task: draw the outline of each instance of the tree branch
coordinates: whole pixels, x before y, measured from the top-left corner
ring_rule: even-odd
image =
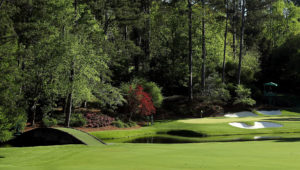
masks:
[[[0,5],[0,10],[2,5],[4,1],[4,0],[1,0]]]

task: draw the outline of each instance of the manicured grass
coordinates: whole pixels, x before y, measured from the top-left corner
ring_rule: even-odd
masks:
[[[54,128],[62,131],[63,131],[73,136],[82,142],[87,145],[101,145],[104,143],[101,143],[98,139],[91,135],[85,132],[70,128]]]
[[[299,169],[300,165],[298,161],[300,158],[300,146],[298,142],[262,141],[260,142],[242,142],[210,143],[184,144],[121,144],[97,146],[90,146],[78,145],[39,147],[17,148],[0,148],[0,155],[5,158],[0,158],[0,170],[81,170],[120,169],[124,170],[128,169],[133,170],[146,169],[144,170],[159,169],[176,169],[180,170],[185,169],[262,169]]]
[[[293,133],[300,133],[300,113],[284,110],[283,109],[282,115],[278,116],[260,116],[254,117],[232,118],[223,118],[225,117],[209,118],[189,119],[174,121],[170,121],[156,122],[154,126],[145,127],[139,128],[141,129],[127,130],[101,131],[97,132],[91,132],[91,134],[99,138],[104,140],[121,138],[125,138],[139,136],[151,135],[160,134],[166,134],[172,130],[187,130],[192,131],[209,136],[217,136],[240,135],[270,134]],[[252,125],[254,121],[266,121],[278,123],[283,125],[283,127],[277,128],[251,129],[243,129],[231,126],[227,123],[234,122],[245,122]]]
[[[163,137],[167,136],[173,138],[195,142],[212,141],[231,141],[233,136],[242,139],[253,139],[254,136],[280,136],[285,135],[285,138],[268,141],[226,142],[195,143],[189,144],[132,144],[120,143],[108,145],[87,146],[85,145],[72,145],[14,148],[0,148],[0,170],[77,170],[120,169],[124,170],[129,169],[148,169],[176,169],[180,170],[185,169],[241,169],[245,170],[250,169],[299,169],[300,165],[298,161],[300,158],[300,140],[299,135],[295,133],[300,131],[300,117],[298,113],[285,111],[282,116],[264,116],[241,118],[212,118],[172,121],[157,122],[154,126],[131,130],[126,130],[91,132],[94,136],[106,139],[119,138],[120,142],[125,141],[128,136],[152,135],[156,134]],[[279,128],[253,129],[242,129],[230,126],[228,123],[233,121],[246,122],[250,123],[254,121],[270,121],[285,125]],[[177,136],[175,135],[168,135],[168,133],[181,130],[193,131],[193,134],[205,134],[210,136],[206,138]],[[72,129],[63,129],[64,131],[84,140],[91,139],[89,135],[81,133]]]

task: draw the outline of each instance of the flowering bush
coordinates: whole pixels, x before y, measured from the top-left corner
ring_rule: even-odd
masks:
[[[93,113],[88,113],[87,115],[86,113],[87,125],[89,127],[95,128],[99,127],[103,127],[111,125],[114,120],[115,122],[115,119],[106,115]]]
[[[128,94],[130,90],[130,88],[136,89],[138,86],[139,85],[143,87],[143,91],[144,91],[150,95],[151,97],[151,99],[155,108],[160,108],[162,104],[163,100],[163,96],[161,90],[162,90],[157,84],[153,82],[149,82],[143,79],[137,78],[136,78],[131,81],[132,82],[122,83],[120,87],[121,92],[124,96],[128,96]]]
[[[146,116],[148,116],[156,113],[156,110],[154,106],[150,95],[144,91],[142,86],[138,85],[134,90],[130,85],[130,88],[127,100],[128,102],[129,108],[131,113],[140,114]]]

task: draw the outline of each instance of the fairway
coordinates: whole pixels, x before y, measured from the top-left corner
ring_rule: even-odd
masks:
[[[300,169],[300,164],[298,161],[300,158],[300,146],[298,142],[264,141],[259,142],[244,142],[222,143],[177,144],[170,145],[158,144],[120,144],[97,146],[72,145],[64,146],[16,148],[0,148],[0,170],[81,170],[85,169],[89,170],[108,169],[136,170],[143,169],[147,170],[150,169],[177,169],[179,170],[186,169],[273,169]]]

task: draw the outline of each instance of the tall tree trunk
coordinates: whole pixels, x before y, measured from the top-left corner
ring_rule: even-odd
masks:
[[[235,61],[236,55],[236,17],[237,19],[236,12],[237,8],[236,7],[236,0],[233,0],[233,12],[234,10],[232,21],[233,19],[233,27],[232,25],[233,29],[233,58]]]
[[[128,30],[127,25],[125,25],[124,30],[124,37],[125,41],[127,40],[127,36],[128,32],[127,34]]]
[[[140,68],[139,70],[142,56],[138,55],[136,55],[134,59],[135,61],[134,60],[135,66],[135,71],[136,75],[138,75],[140,71]],[[142,43],[142,39],[141,35],[139,35],[136,41],[137,46],[141,47]]]
[[[240,47],[239,62],[238,68],[237,83],[240,84],[241,82],[241,69],[242,63],[243,47],[243,42],[244,32],[245,16],[245,6],[246,0],[242,0],[242,21],[241,30],[240,43]]]
[[[2,5],[2,4],[4,1],[5,0],[1,0],[0,3],[0,9]]]
[[[225,70],[226,54],[226,42],[227,38],[228,22],[228,0],[224,0],[226,1],[226,21],[225,26],[224,41],[224,49],[223,58],[223,62],[222,77],[222,81],[224,84],[225,80]]]
[[[274,42],[274,35],[273,24],[273,20],[272,15],[273,11],[272,2],[270,2],[270,7],[269,16],[269,20],[270,24],[269,25],[269,29],[271,40],[271,51],[273,48],[275,43]]]
[[[65,122],[65,126],[68,127],[70,126],[70,120],[72,112],[73,94],[73,89],[74,75],[75,73],[74,68],[75,70],[74,56],[72,56],[71,66],[70,71],[70,75],[69,79],[70,85],[70,91],[68,95],[68,102],[66,116]],[[77,0],[74,0],[74,4],[75,18],[76,20],[77,14]],[[75,27],[77,26],[77,21],[74,22],[76,22]]]
[[[108,24],[109,26],[108,12],[109,11],[105,10],[105,14],[103,15],[105,15],[105,19],[103,29],[105,35],[107,36]]]
[[[72,112],[73,94],[73,89],[74,73],[74,59],[72,59],[71,66],[69,81],[70,83],[70,91],[68,95],[67,106],[66,117],[65,122],[65,126],[68,127],[69,127],[70,123],[70,120]]]
[[[71,126],[70,125],[70,121],[72,110],[73,94],[71,91],[68,96],[68,101],[66,114],[65,125],[67,127]]]
[[[144,62],[144,63],[148,63],[149,59],[150,61],[150,57],[151,51],[150,50],[151,30],[151,19],[150,12],[151,4],[151,0],[148,0],[147,3],[147,7],[146,11],[147,15],[146,28],[147,33],[145,47],[145,52],[146,58]],[[148,64],[144,64],[147,65],[146,67],[147,72],[149,68],[149,65]]]
[[[201,80],[201,84],[202,92],[204,92],[205,88],[205,83],[206,67],[206,54],[205,37],[205,8],[204,4],[205,6],[205,2],[206,1],[202,0],[202,7],[203,11],[202,20],[202,65]]]
[[[31,107],[32,115],[31,126],[35,126],[36,114],[37,101],[35,99],[33,106]]]
[[[193,100],[193,87],[192,72],[193,74],[192,65],[192,9],[191,0],[188,0],[188,25],[189,29],[188,33],[189,39],[189,100]]]

